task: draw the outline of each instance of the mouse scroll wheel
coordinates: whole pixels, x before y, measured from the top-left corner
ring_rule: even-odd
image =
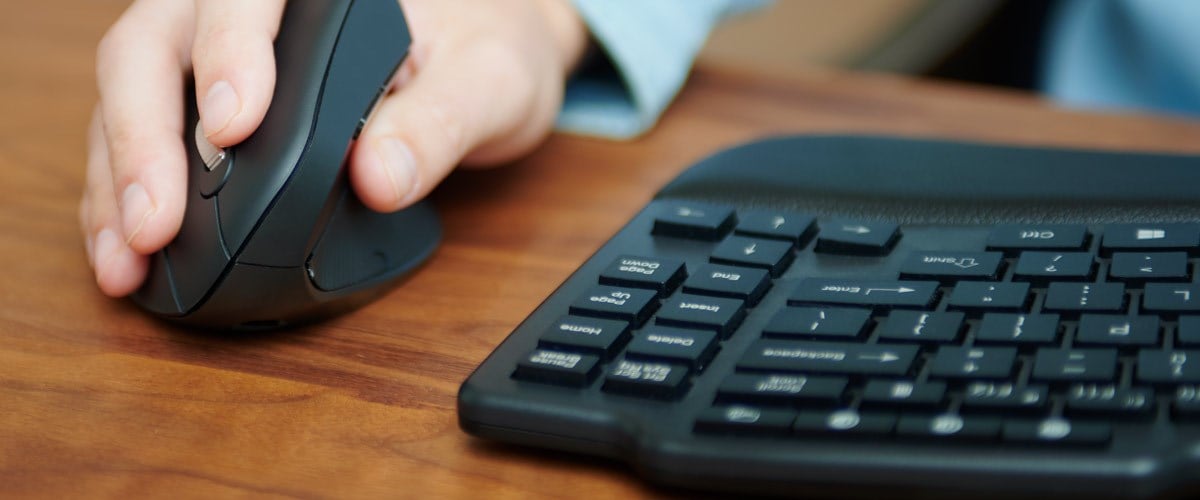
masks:
[[[215,146],[209,142],[204,134],[201,123],[198,121],[195,128],[194,138],[197,150],[205,166],[206,170],[211,172],[219,166],[227,157],[227,152],[222,148]]]

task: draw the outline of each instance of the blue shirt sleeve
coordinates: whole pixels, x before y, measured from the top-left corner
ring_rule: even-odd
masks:
[[[727,15],[764,5],[765,0],[572,0],[588,26],[594,39],[615,72],[584,72],[568,81],[563,106],[556,122],[560,131],[620,139],[632,138],[650,129],[684,84],[694,59],[714,26]]]
[[[1168,113],[1200,116],[1200,1],[1126,0],[1064,0],[1051,21],[1043,68],[1043,90],[1058,102],[1071,106],[1118,109],[1125,108],[1142,108]]]

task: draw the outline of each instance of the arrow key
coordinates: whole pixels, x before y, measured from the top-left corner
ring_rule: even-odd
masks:
[[[1017,352],[1015,348],[1003,347],[975,348],[971,347],[941,347],[931,362],[930,369],[930,375],[935,377],[950,378],[969,378],[973,379],[990,378],[1007,378],[1011,374]]]
[[[713,263],[737,265],[761,268],[766,269],[774,277],[780,276],[793,259],[792,244],[786,241],[765,239],[750,238],[742,236],[730,236],[720,243],[714,250],[710,258]]]
[[[815,252],[854,255],[886,255],[894,246],[900,235],[899,227],[895,224],[880,222],[866,223],[862,222],[834,220],[826,224],[822,224],[816,247]]]

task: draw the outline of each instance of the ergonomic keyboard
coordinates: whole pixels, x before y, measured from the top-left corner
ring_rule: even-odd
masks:
[[[459,396],[460,425],[471,434],[513,443],[618,458],[652,481],[699,489],[797,494],[882,495],[1030,494],[1099,497],[1190,496],[1200,477],[1200,157],[1030,148],[911,139],[849,136],[799,136],[763,140],[716,154],[678,176],[532,313],[463,384]]]

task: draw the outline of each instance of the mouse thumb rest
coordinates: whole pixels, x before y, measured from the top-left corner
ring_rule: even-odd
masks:
[[[349,189],[345,169],[348,152],[377,100],[384,94],[390,79],[408,53],[411,38],[396,0],[345,0],[328,2],[288,2],[276,42],[277,79],[273,102],[258,130],[244,142],[227,150],[216,162],[212,151],[202,147],[190,126],[199,120],[193,91],[187,91],[185,145],[189,155],[187,204],[181,231],[168,246],[153,256],[146,282],[132,297],[135,303],[157,315],[191,325],[220,328],[265,328],[285,326],[334,314],[365,303],[431,255],[442,233],[435,212],[424,202],[397,213],[378,214],[365,207]]]

